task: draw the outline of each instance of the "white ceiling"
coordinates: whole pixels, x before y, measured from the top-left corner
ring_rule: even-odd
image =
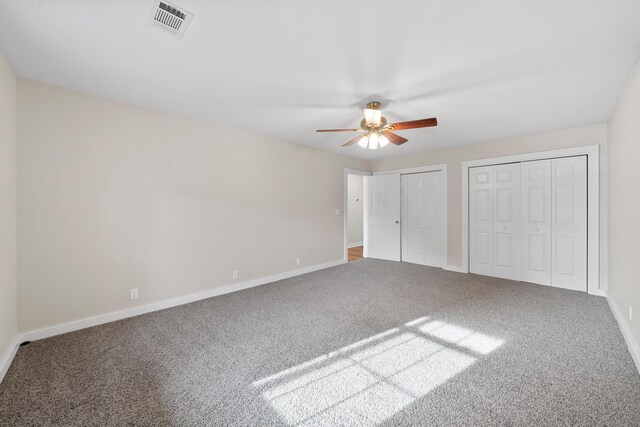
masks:
[[[152,2],[147,0],[0,0],[0,47],[20,76],[125,102],[204,119],[319,148],[363,158],[378,158],[461,145],[487,140],[607,121],[640,50],[640,0],[477,0],[359,1],[242,0],[234,1],[177,0],[173,1],[195,15],[182,41],[146,24]],[[390,145],[377,151],[340,147],[352,134],[315,134],[314,129],[358,126],[363,105],[371,99],[383,100],[384,113],[392,122],[437,116],[440,125],[436,128],[402,131],[410,141],[401,147]]]

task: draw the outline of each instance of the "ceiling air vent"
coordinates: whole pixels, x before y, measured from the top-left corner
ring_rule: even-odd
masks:
[[[192,14],[169,2],[155,0],[153,8],[149,17],[149,22],[151,25],[161,29],[179,38],[182,38],[193,16]]]

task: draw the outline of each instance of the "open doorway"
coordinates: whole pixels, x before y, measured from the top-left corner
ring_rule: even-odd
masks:
[[[348,193],[347,197],[348,203],[347,211],[348,261],[351,262],[363,258],[363,218],[364,214],[363,203],[363,183],[364,177],[360,175],[349,174],[347,187]]]
[[[351,262],[363,259],[364,214],[364,177],[371,174],[367,172],[352,170],[345,170],[345,182],[346,186],[345,193],[345,256],[347,261]]]

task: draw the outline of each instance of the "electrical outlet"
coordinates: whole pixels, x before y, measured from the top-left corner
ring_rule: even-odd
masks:
[[[296,260],[296,265],[300,265],[301,264],[301,260],[302,259],[298,258]]]
[[[335,215],[338,216],[340,215],[340,209],[335,209]]]
[[[633,314],[632,307],[633,306],[629,305],[629,320],[632,320]]]
[[[133,288],[131,289],[130,290],[130,300],[133,300],[138,299],[138,290],[137,288]]]
[[[239,272],[237,271],[233,271],[233,279],[238,279],[239,277]]]

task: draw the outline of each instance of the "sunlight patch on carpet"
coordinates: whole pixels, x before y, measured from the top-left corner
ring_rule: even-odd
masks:
[[[252,386],[264,389],[262,395],[287,423],[294,426],[378,424],[387,419],[477,362],[479,358],[494,351],[505,342],[501,339],[443,321],[423,317],[406,323],[402,327],[389,330],[349,345],[335,351],[254,382]]]

